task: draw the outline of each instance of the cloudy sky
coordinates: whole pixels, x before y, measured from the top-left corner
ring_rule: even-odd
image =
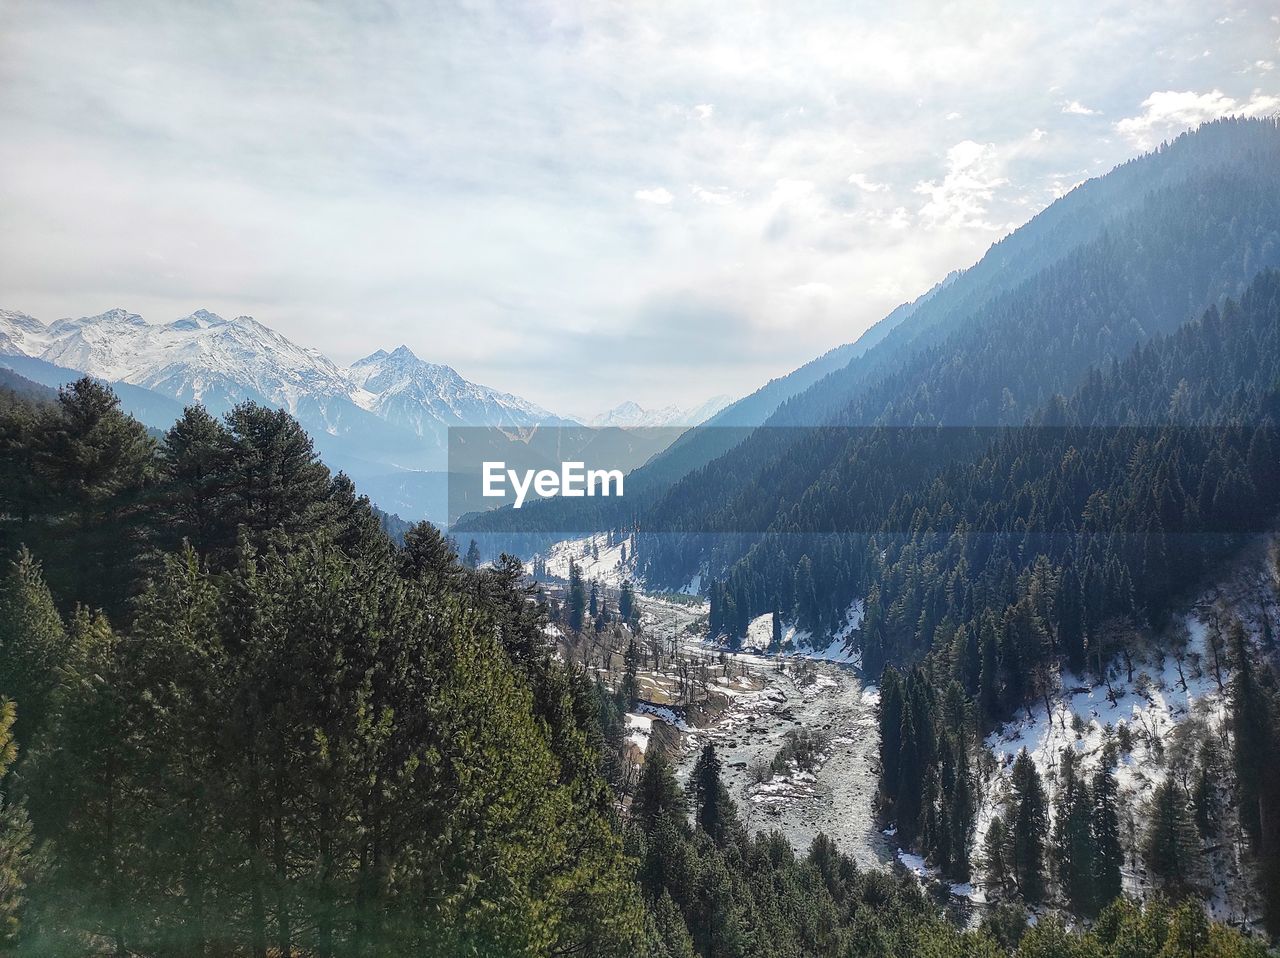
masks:
[[[750,0],[260,3],[0,1],[0,304],[48,320],[124,306],[160,322],[206,307],[227,316],[246,312],[342,363],[396,344],[559,411],[589,413],[631,398],[651,406],[744,392],[857,335],[901,301],[912,299],[1077,183],[1213,115],[1280,111],[1280,20],[1273,5],[1174,0],[1157,2],[755,3]]]

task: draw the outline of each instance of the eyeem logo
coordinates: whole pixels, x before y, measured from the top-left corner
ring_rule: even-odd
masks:
[[[505,461],[484,461],[483,466],[483,497],[505,497],[507,482],[515,493],[513,508],[520,510],[531,488],[540,497],[624,496],[624,476],[621,470],[587,470],[583,461],[562,462],[559,473],[552,469],[518,471],[513,469],[507,469]],[[616,491],[610,491],[611,483]]]

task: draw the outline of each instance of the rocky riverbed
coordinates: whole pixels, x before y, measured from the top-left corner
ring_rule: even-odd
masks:
[[[750,831],[777,830],[786,835],[798,852],[803,853],[817,834],[825,833],[863,866],[880,865],[892,859],[893,850],[873,822],[878,737],[875,690],[864,687],[856,671],[846,665],[796,658],[773,659],[745,654],[734,658],[764,680],[764,690],[733,694],[732,704],[712,727],[689,731],[679,768],[682,779],[686,779],[704,743],[713,742],[724,767],[724,780]],[[791,764],[765,776],[775,757],[787,742],[787,732],[810,732],[824,740],[824,748],[807,769]]]

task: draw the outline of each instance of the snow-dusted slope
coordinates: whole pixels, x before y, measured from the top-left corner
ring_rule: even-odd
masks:
[[[1063,751],[1074,751],[1087,776],[1096,768],[1107,742],[1119,746],[1115,773],[1119,789],[1122,843],[1127,857],[1122,872],[1125,893],[1142,899],[1157,893],[1140,849],[1155,788],[1170,775],[1186,789],[1205,742],[1213,747],[1220,765],[1218,833],[1203,843],[1195,882],[1213,918],[1246,925],[1257,919],[1257,901],[1238,839],[1239,828],[1232,802],[1228,705],[1232,675],[1224,632],[1230,618],[1239,618],[1255,646],[1262,642],[1263,621],[1280,617],[1270,576],[1271,559],[1258,560],[1278,547],[1275,538],[1248,551],[1193,602],[1190,609],[1152,639],[1148,648],[1110,663],[1106,682],[1064,673],[1046,705],[1037,703],[989,736],[984,744],[993,759],[982,777],[980,806],[971,854],[977,866],[973,884],[956,887],[955,893],[982,903],[991,892],[982,883],[980,861],[986,831],[1008,797],[1012,763],[1024,748],[1038,769],[1051,800],[1057,795]]]
[[[646,409],[634,402],[628,401],[588,419],[587,424],[599,428],[611,427],[622,428],[657,427],[689,427],[699,425],[728,406],[732,400],[727,395],[718,395],[695,407],[684,409],[674,405],[653,409]]]

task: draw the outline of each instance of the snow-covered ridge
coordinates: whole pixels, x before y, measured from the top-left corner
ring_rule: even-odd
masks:
[[[401,345],[391,352],[379,350],[353,364],[345,372],[353,388],[352,397],[358,404],[388,420],[405,425],[421,436],[434,424],[461,425],[528,426],[542,424],[564,424],[568,421],[522,398],[467,381],[450,366],[420,360],[407,346]]]

